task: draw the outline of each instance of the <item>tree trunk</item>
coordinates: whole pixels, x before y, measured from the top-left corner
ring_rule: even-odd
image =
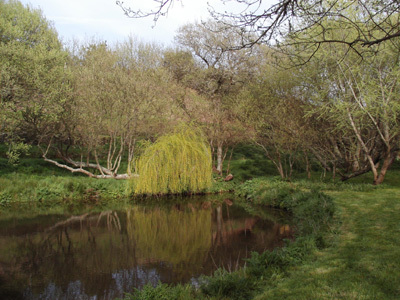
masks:
[[[352,173],[347,175],[341,174],[341,181],[345,181],[350,179],[361,175],[367,173],[371,171],[371,168],[369,164],[364,167],[364,168]]]
[[[352,116],[349,110],[348,111],[348,115],[351,125],[356,136],[367,158],[370,165],[370,169],[372,170],[374,178],[374,185],[378,178],[378,171],[374,161],[371,155],[369,150],[363,140],[361,134],[359,130],[356,126]]]
[[[217,170],[220,175],[222,174],[223,162],[223,142],[220,142],[219,140],[217,147]]]
[[[311,177],[311,167],[310,163],[307,152],[305,155],[306,163],[306,168],[307,178],[310,179]]]
[[[328,165],[325,160],[318,152],[318,151],[312,148],[310,148],[311,151],[314,156],[322,166],[325,171],[331,172],[331,168]]]
[[[234,148],[232,147],[228,162],[227,168],[226,171],[226,175],[228,176],[230,172],[230,165],[233,153]]]
[[[278,161],[276,163],[274,162],[282,179],[285,179],[285,174],[284,169],[282,163],[280,154],[278,154]]]
[[[333,163],[332,172],[332,179],[335,180],[336,176],[336,165],[337,164]]]
[[[395,152],[387,153],[385,156],[382,167],[381,168],[379,174],[376,178],[376,180],[374,176],[374,180],[373,184],[375,185],[378,185],[382,183],[385,177],[387,171],[393,163],[396,158],[398,154],[398,151],[393,151]]]
[[[57,166],[58,167],[66,169],[73,173],[81,173],[93,178],[102,179],[128,179],[131,177],[136,177],[139,175],[134,174],[130,176],[127,173],[123,174],[114,174],[116,173],[110,174],[106,174],[96,175],[91,172],[86,170],[81,167],[77,168],[73,168],[67,165],[58,163],[58,162],[44,157],[44,160],[53,164]]]

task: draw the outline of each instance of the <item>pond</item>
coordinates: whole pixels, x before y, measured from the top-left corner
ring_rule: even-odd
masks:
[[[219,267],[229,270],[234,270],[244,265],[244,259],[249,257],[252,251],[262,252],[282,245],[283,239],[292,237],[291,228],[282,213],[271,210],[258,210],[253,215],[227,198],[218,204],[209,197],[202,197],[190,202],[166,205],[130,205],[122,209],[94,213],[86,212],[76,215],[43,215],[20,218],[16,217],[4,219],[0,223],[0,299],[113,299],[148,283],[155,285],[159,282],[168,283],[184,283],[189,282],[196,285],[201,274],[210,275]]]

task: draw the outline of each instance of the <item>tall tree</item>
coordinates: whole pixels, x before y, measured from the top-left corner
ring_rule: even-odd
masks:
[[[185,126],[180,125],[174,133],[160,137],[157,142],[146,149],[138,161],[138,169],[141,176],[137,179],[133,179],[132,183],[135,194],[174,194],[203,192],[210,187],[212,179],[212,161],[210,148],[201,130]]]
[[[2,112],[0,119],[3,138],[10,141],[15,140],[21,140],[27,143],[36,142],[52,134],[63,111],[63,107],[68,100],[70,94],[69,75],[65,67],[67,59],[67,52],[63,51],[62,46],[53,27],[43,16],[40,10],[33,9],[23,6],[19,1],[0,1],[0,106]]]
[[[104,43],[91,43],[81,47],[71,66],[74,76],[74,97],[71,109],[71,115],[64,128],[68,130],[69,141],[57,141],[58,136],[53,137],[48,146],[54,148],[58,156],[65,162],[61,163],[47,157],[47,153],[43,154],[46,160],[73,172],[83,173],[91,177],[125,179],[131,176],[135,150],[135,145],[138,139],[157,133],[165,126],[164,120],[169,120],[171,108],[168,102],[168,77],[161,67],[160,52],[157,46],[143,44],[130,37],[126,42],[119,44],[117,48],[111,48]],[[120,172],[122,159],[126,159],[127,172]]]
[[[265,155],[270,159],[277,169],[281,178],[290,178],[292,174],[294,164],[298,158],[307,153],[307,148],[310,132],[309,125],[304,118],[305,112],[305,106],[303,102],[302,94],[299,88],[299,78],[295,70],[280,70],[273,66],[271,55],[264,53],[263,57],[258,59],[265,62],[260,67],[260,71],[256,79],[248,85],[238,96],[240,100],[237,105],[238,113],[246,124],[254,130],[253,142],[264,150]]]
[[[177,42],[186,52],[176,54],[174,64],[171,59],[168,66],[175,74],[175,78],[179,79],[182,84],[195,91],[202,97],[205,104],[201,113],[192,109],[191,116],[204,124],[212,147],[216,149],[217,171],[222,173],[222,165],[227,148],[235,143],[235,136],[243,136],[244,128],[235,115],[233,104],[233,96],[243,87],[245,83],[251,80],[256,68],[256,62],[255,55],[258,49],[244,49],[234,52],[229,50],[240,36],[235,29],[227,33],[218,22],[209,21],[205,23],[196,23],[188,24],[180,28],[176,37]],[[189,107],[184,103],[187,112]],[[189,52],[193,57],[187,57]]]
[[[400,75],[398,66],[399,56],[399,47],[387,46],[374,55],[364,59],[361,63],[354,64],[354,56],[350,54],[343,59],[343,52],[347,51],[344,47],[331,45],[322,50],[317,60],[311,61],[307,71],[304,77],[313,88],[309,99],[311,106],[310,113],[326,119],[325,124],[330,124],[330,135],[325,137],[327,146],[331,147],[329,159],[342,168],[341,173],[343,180],[371,171],[374,177],[374,184],[380,184],[384,179],[387,170],[398,155],[400,135],[399,117],[398,79]],[[309,78],[309,74],[315,74]]]

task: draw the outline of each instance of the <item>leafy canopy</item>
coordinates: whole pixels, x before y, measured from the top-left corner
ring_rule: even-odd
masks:
[[[207,188],[211,185],[212,171],[212,167],[211,150],[201,131],[192,127],[185,125],[181,125],[173,133],[161,137],[152,145],[147,148],[137,162],[137,170],[139,174],[139,178],[133,178],[130,183],[134,188],[135,194],[158,194],[194,192],[200,192]]]
[[[57,34],[50,22],[46,20],[40,11],[26,7],[18,1],[0,1],[0,109],[2,113],[0,117],[3,133],[8,140],[18,137],[23,140],[29,140],[38,139],[50,135],[57,126],[56,122],[64,110],[63,105],[67,101],[69,89],[68,78],[65,68],[67,53],[63,50]]]

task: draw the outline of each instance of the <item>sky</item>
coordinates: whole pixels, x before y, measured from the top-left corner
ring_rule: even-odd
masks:
[[[67,43],[73,39],[77,39],[82,40],[94,38],[97,40],[105,40],[110,44],[123,40],[130,35],[132,35],[145,42],[156,42],[167,46],[173,44],[173,38],[178,28],[184,24],[207,19],[209,15],[207,8],[207,2],[215,7],[220,11],[239,9],[235,1],[224,4],[219,0],[187,0],[175,1],[173,9],[171,9],[166,17],[160,17],[155,27],[152,17],[137,19],[129,18],[125,16],[121,8],[117,5],[115,0],[20,0],[24,5],[29,4],[34,8],[40,8],[46,18],[52,22],[62,40]],[[126,5],[132,7],[146,8],[145,5],[154,4],[152,0],[124,0]]]

